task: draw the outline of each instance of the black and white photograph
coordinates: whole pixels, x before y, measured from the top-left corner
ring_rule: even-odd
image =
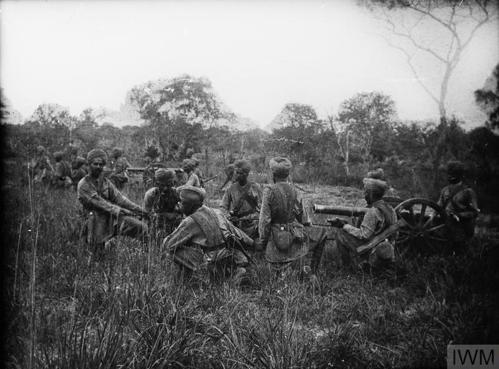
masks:
[[[490,0],[145,0],[31,0],[0,1],[1,171],[1,366],[10,369],[72,368],[141,369],[191,368],[228,369],[499,368],[499,4]]]

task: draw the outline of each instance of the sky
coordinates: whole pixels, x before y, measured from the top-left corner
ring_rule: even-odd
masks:
[[[372,15],[351,0],[313,1],[139,1],[123,1],[1,1],[1,40],[0,79],[5,96],[24,117],[29,117],[40,103],[56,103],[69,108],[71,113],[76,115],[89,106],[119,110],[127,92],[136,85],[160,78],[169,78],[184,74],[208,78],[220,99],[234,112],[265,126],[280,112],[286,103],[312,104],[320,117],[337,113],[341,102],[359,92],[379,91],[391,96],[395,102],[399,118],[403,120],[438,119],[438,108],[416,81],[401,52],[389,46],[380,35],[382,28]],[[496,21],[477,33],[456,69],[450,85],[448,111],[466,120],[468,128],[482,124],[485,118],[474,103],[473,91],[482,87],[499,59],[499,28]],[[420,59],[421,77],[433,88],[438,87],[438,69],[430,60]],[[443,39],[439,29],[429,29],[434,39]]]

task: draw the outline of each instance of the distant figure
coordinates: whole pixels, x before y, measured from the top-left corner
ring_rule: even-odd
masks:
[[[123,149],[116,147],[113,148],[111,156],[112,160],[112,172],[109,178],[115,185],[118,190],[122,190],[125,186],[129,179],[126,171],[130,165],[126,158],[123,155]]]
[[[192,157],[192,161],[193,160],[195,165],[194,169],[194,173],[198,176],[200,183],[200,187],[204,187],[204,182],[203,180],[204,176],[202,171],[200,167],[199,168],[200,162],[200,160],[196,157]]]
[[[225,214],[232,223],[242,230],[249,236],[255,240],[258,236],[258,223],[260,208],[262,200],[262,192],[258,184],[247,180],[251,169],[250,163],[245,160],[239,160],[234,163],[235,169],[234,177],[235,181],[226,191],[223,197],[221,207]]]
[[[71,173],[71,169],[69,163],[65,159],[64,151],[59,151],[54,153],[55,167],[53,179],[53,183],[54,187],[59,189],[70,188],[72,185]]]
[[[447,167],[447,179],[450,184],[443,188],[437,203],[445,210],[448,216],[447,221],[448,233],[455,244],[461,247],[465,245],[467,241],[473,237],[477,217],[480,211],[477,202],[476,194],[470,187],[463,183],[464,175],[464,165],[459,161],[449,161]]]
[[[287,181],[292,165],[289,159],[282,157],[276,157],[271,159],[269,163],[274,183],[263,190],[263,196],[258,225],[259,237],[258,245],[265,248],[265,257],[274,271],[282,275],[287,273],[292,265],[297,265],[305,276],[309,276],[311,282],[315,283],[317,279],[317,274],[326,240],[326,230],[318,227],[305,227],[310,225],[310,221],[304,211],[303,204],[294,185]]]
[[[231,276],[239,283],[246,273],[246,267],[249,261],[240,248],[253,247],[254,241],[225,218],[220,210],[211,208],[203,205],[206,192],[203,188],[186,185],[179,188],[181,208],[186,217],[180,224],[177,229],[163,241],[163,246],[173,257],[174,262],[178,265],[179,269],[178,277],[185,281],[189,281],[193,273],[202,267],[207,256],[211,264],[220,265],[228,265],[230,270],[236,271]]]
[[[84,177],[78,184],[77,191],[77,196],[83,207],[86,212],[86,218],[85,237],[87,242],[91,247],[92,251],[97,258],[101,257],[104,251],[104,244],[115,236],[122,235],[138,239],[147,242],[148,228],[146,224],[134,216],[147,216],[147,212],[143,208],[126,198],[115,186],[111,181],[103,176],[103,169],[107,160],[107,155],[103,150],[95,149],[89,152],[87,156],[87,161],[89,164],[89,174]]]
[[[347,223],[346,221],[342,221],[337,236],[336,242],[341,255],[344,266],[354,267],[360,265],[360,261],[357,252],[358,247],[368,243],[369,241],[392,225],[396,223],[397,217],[393,208],[383,200],[383,196],[388,188],[388,184],[383,180],[367,177],[363,179],[364,187],[364,195],[369,209],[364,216],[360,227],[356,227]],[[369,256],[368,264],[375,269],[388,269],[392,270],[395,257],[393,245],[390,241],[383,241],[374,249]]]
[[[182,215],[178,205],[180,199],[176,190],[173,186],[175,179],[175,172],[161,168],[156,170],[155,175],[155,186],[151,188],[145,193],[144,202],[144,208],[149,214],[151,229],[154,235],[160,234],[164,238],[171,233],[180,223],[182,219]]]
[[[191,159],[184,159],[182,163],[182,168],[184,171],[187,177],[185,184],[186,185],[197,187],[201,187],[201,184],[199,178],[195,172],[194,173],[195,165],[195,161]]]
[[[74,161],[72,165],[71,171],[71,175],[74,189],[76,190],[78,184],[80,180],[88,174],[88,168],[87,164],[86,159],[80,156],[78,156]]]
[[[156,160],[157,159],[153,159],[146,155],[145,160],[146,164],[142,177],[144,186],[146,190],[147,190],[154,186],[154,180],[155,172],[159,169],[164,167],[164,165]]]
[[[46,186],[50,185],[54,169],[51,164],[47,151],[45,147],[41,145],[37,147],[36,156],[30,164],[32,170],[33,176],[33,180],[35,184],[42,184]]]

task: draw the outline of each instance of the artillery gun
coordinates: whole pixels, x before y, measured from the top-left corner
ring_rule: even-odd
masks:
[[[359,255],[365,254],[374,248],[379,244],[386,239],[392,239],[395,243],[395,250],[399,256],[420,254],[421,253],[437,253],[442,250],[447,242],[446,227],[446,214],[443,208],[437,204],[429,200],[421,198],[413,198],[400,202],[394,207],[397,217],[397,222],[376,236],[370,241],[356,249]],[[364,207],[353,207],[313,204],[313,213],[333,215],[352,218],[354,226],[359,226],[368,208]],[[337,219],[327,219],[328,225],[333,226],[337,221]],[[386,199],[387,202],[392,203],[396,202],[395,198]]]

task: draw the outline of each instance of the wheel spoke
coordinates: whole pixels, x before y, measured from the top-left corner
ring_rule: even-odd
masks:
[[[434,241],[441,242],[446,242],[447,240],[447,239],[440,237],[439,237],[432,235],[428,235],[425,237],[427,237],[432,240]]]
[[[434,226],[425,230],[425,233],[431,233],[441,229],[445,227],[445,224],[441,224]]]
[[[426,210],[427,206],[426,204],[422,204],[421,210],[420,213],[422,217],[424,217]]]
[[[431,214],[428,220],[424,223],[423,228],[427,228],[433,221],[435,217],[434,218],[434,214]]]

